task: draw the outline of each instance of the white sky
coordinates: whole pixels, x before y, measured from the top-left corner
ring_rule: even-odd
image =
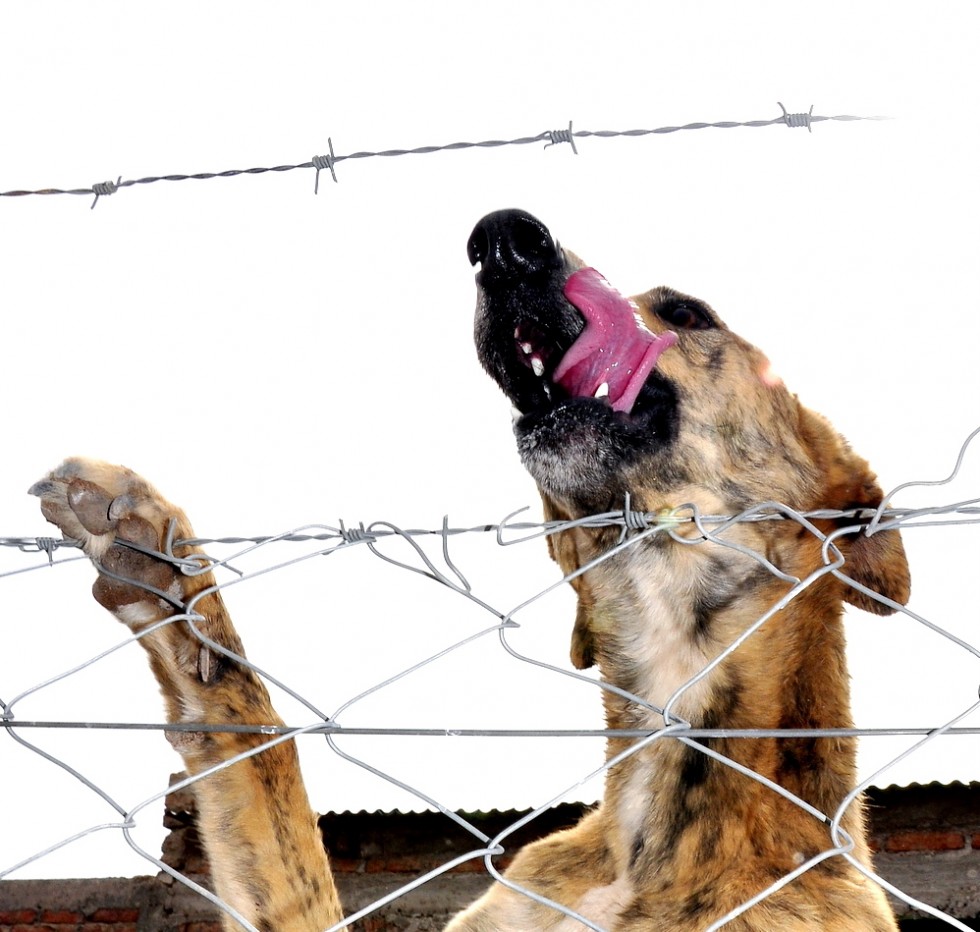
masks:
[[[488,523],[538,499],[513,450],[508,404],[480,370],[470,344],[474,291],[465,238],[483,212],[511,205],[530,210],[627,294],[664,282],[707,299],[735,329],[764,348],[802,400],[828,415],[878,470],[884,485],[946,476],[965,435],[980,422],[980,326],[977,21],[973,3],[533,3],[254,4],[4,3],[0,189],[90,186],[94,181],[302,162],[326,151],[349,152],[529,135],[568,125],[595,130],[776,117],[779,99],[792,111],[893,115],[889,122],[700,131],[630,140],[578,140],[578,150],[533,146],[342,162],[313,197],[313,171],[129,187],[89,209],[90,197],[0,198],[7,453],[0,464],[0,536],[51,534],[24,489],[67,454],[81,453],[132,465],[184,507],[202,536],[270,534],[304,524],[385,520],[413,528]],[[354,549],[247,582],[227,594],[250,657],[328,712],[396,671],[493,622],[462,599]],[[510,660],[488,637],[347,711],[345,725],[449,727],[600,727],[596,690]],[[538,805],[586,775],[602,758],[596,740],[348,739],[343,746],[452,807],[505,808]],[[849,623],[857,721],[864,726],[938,726],[976,701],[977,660],[908,619],[855,615]],[[0,693],[4,701],[121,641],[125,631],[88,598],[92,569],[82,563],[5,578]],[[67,835],[119,818],[104,802],[42,758],[8,740],[0,744],[0,870]],[[18,719],[160,722],[161,705],[139,646],[134,645],[16,704]],[[159,732],[22,732],[23,736],[78,768],[128,809],[161,791],[180,763]],[[966,527],[909,532],[915,611],[976,644],[978,531]],[[502,550],[483,538],[461,541],[453,554],[484,600],[507,611],[557,578],[540,542]],[[312,800],[318,809],[413,808],[420,802],[334,756],[318,738],[302,742]],[[103,831],[46,857],[15,877],[151,873],[116,831]],[[949,738],[887,773],[881,783],[980,778],[979,738]],[[565,666],[572,598],[562,590],[528,611],[514,645]],[[938,504],[977,495],[977,450],[956,488],[904,492],[898,505]],[[869,775],[913,739],[866,740],[861,767]],[[136,841],[158,853],[162,803],[137,814]],[[281,544],[247,562],[254,570],[300,553]],[[311,721],[296,702],[276,700],[290,724]],[[38,561],[3,552],[0,572]],[[577,792],[595,799],[596,781]]]

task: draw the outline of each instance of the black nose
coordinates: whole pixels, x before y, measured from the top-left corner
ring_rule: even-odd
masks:
[[[536,218],[522,210],[508,209],[487,214],[474,228],[467,245],[467,253],[471,264],[481,263],[480,278],[511,278],[559,268],[562,263],[560,249],[545,225]]]

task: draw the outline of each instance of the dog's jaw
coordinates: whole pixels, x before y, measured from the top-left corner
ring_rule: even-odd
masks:
[[[635,306],[608,285],[599,274],[559,246],[541,222],[520,211],[500,211],[484,218],[472,233],[468,250],[471,262],[480,264],[474,337],[481,362],[513,404],[518,449],[525,466],[543,491],[583,512],[603,508],[626,492],[624,470],[639,456],[669,443],[676,434],[676,393],[656,369],[658,358],[677,341],[673,332],[652,333],[640,320]]]

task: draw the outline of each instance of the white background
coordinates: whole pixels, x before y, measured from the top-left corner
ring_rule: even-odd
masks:
[[[474,292],[465,239],[483,212],[511,205],[528,209],[628,295],[662,282],[707,299],[736,330],[763,347],[803,401],[828,415],[878,470],[884,486],[947,475],[965,435],[980,422],[978,94],[975,7],[970,3],[496,3],[260,4],[4,3],[2,10],[0,190],[90,186],[101,180],[304,162],[333,144],[337,153],[533,135],[547,129],[622,129],[779,116],[778,99],[792,111],[891,115],[892,122],[820,123],[806,129],[710,129],[636,139],[587,139],[543,150],[540,145],[342,162],[313,195],[313,171],[129,187],[89,208],[91,196],[0,198],[5,454],[0,464],[0,536],[51,534],[24,489],[67,454],[121,461],[146,474],[210,537],[275,533],[303,524],[385,520],[413,528],[490,523],[538,499],[513,450],[508,404],[479,369],[470,343]],[[227,595],[250,656],[328,713],[373,684],[495,621],[457,596],[354,549],[242,584]],[[410,727],[600,727],[596,690],[512,660],[490,636],[348,710],[344,724]],[[596,740],[348,739],[341,746],[456,808],[511,808],[540,804],[575,783],[602,760]],[[855,614],[849,622],[857,720],[863,726],[938,726],[977,700],[977,659],[910,620]],[[83,562],[4,578],[0,694],[4,702],[122,640],[126,633],[87,598],[92,569]],[[74,833],[120,816],[66,773],[7,738],[0,743],[0,870]],[[161,791],[180,763],[159,732],[22,730],[20,735],[74,766],[128,810]],[[17,719],[160,722],[160,701],[138,645],[133,645],[15,704]],[[915,611],[976,643],[977,531],[961,528],[909,532]],[[502,550],[483,536],[459,542],[454,554],[481,597],[505,612],[557,578],[540,542]],[[414,808],[425,804],[346,762],[311,737],[300,744],[317,809]],[[11,876],[64,876],[153,872],[112,830],[90,835]],[[949,738],[883,775],[879,783],[980,778],[977,738]],[[514,644],[565,666],[571,595],[560,591],[525,612]],[[977,451],[956,487],[903,492],[899,505],[937,504],[977,495]],[[861,761],[866,776],[913,741],[865,740]],[[137,813],[137,842],[157,854],[161,802]],[[310,712],[277,694],[276,703],[291,724],[311,722]],[[251,569],[298,554],[282,544],[255,556]],[[44,561],[5,552],[3,571]],[[570,795],[593,800],[602,789],[595,780]]]

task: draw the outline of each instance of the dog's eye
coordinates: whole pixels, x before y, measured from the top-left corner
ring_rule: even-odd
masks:
[[[714,328],[715,324],[707,310],[697,302],[692,300],[669,299],[656,308],[658,315],[669,325],[680,329],[699,330]]]

